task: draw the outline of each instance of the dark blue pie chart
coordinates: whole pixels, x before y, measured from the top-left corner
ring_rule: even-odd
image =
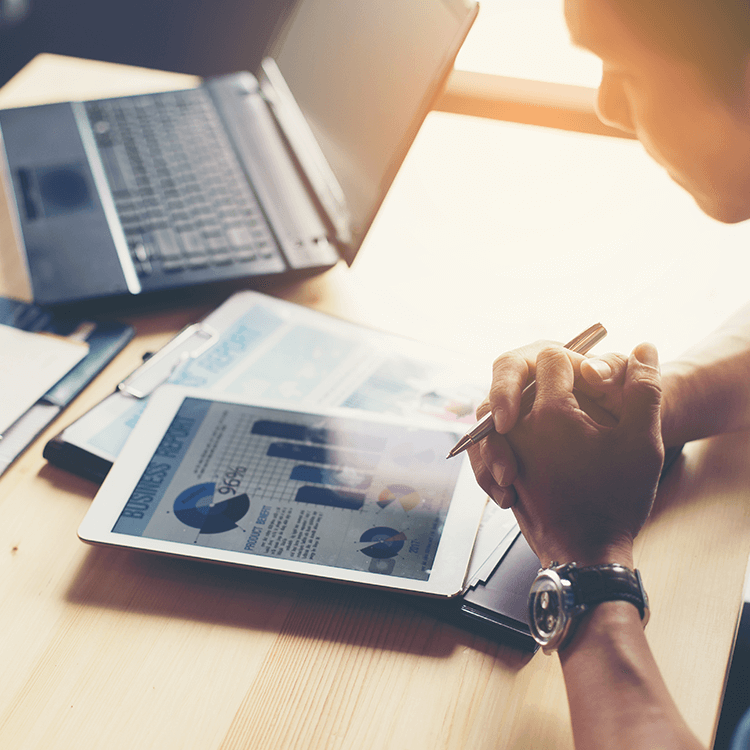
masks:
[[[388,527],[376,527],[368,530],[363,533],[360,538],[360,543],[368,545],[360,549],[361,552],[369,557],[380,559],[390,558],[396,556],[403,548],[406,537],[404,533]]]
[[[215,483],[210,482],[196,485],[182,491],[175,501],[173,507],[175,515],[181,522],[206,534],[213,534],[225,532],[237,527],[237,522],[248,512],[250,505],[249,497],[244,493],[214,502]]]

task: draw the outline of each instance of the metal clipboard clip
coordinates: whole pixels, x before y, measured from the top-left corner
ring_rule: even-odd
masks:
[[[187,360],[197,357],[213,345],[218,336],[218,331],[203,323],[189,325],[157,352],[150,357],[118,385],[118,390],[138,399],[146,398],[159,386],[166,382],[175,370]]]

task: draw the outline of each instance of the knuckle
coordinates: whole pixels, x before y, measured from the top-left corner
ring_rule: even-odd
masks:
[[[628,357],[625,356],[619,353],[610,353],[600,356],[599,358],[604,360],[615,370],[626,370],[628,363]]]
[[[561,346],[550,343],[541,348],[537,356],[537,362],[541,359],[554,358],[565,356],[565,349]]]
[[[551,368],[556,372],[562,359],[566,357],[565,351],[562,347],[556,346],[547,346],[539,351],[536,362],[537,372],[537,378],[539,378],[540,370],[548,370]]]
[[[635,382],[635,385],[642,393],[649,394],[654,397],[661,397],[662,390],[660,374],[655,370],[644,370]]]
[[[528,367],[526,358],[522,355],[520,350],[512,350],[502,354],[493,361],[493,372],[496,376],[507,373],[515,373],[526,372]]]

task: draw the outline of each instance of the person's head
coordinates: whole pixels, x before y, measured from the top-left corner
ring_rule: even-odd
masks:
[[[664,166],[673,179],[690,192],[705,212],[721,221],[734,222],[750,218],[750,0],[565,0],[566,19],[573,41],[593,52],[603,60],[603,74],[596,107],[602,121],[637,136],[649,153]]]

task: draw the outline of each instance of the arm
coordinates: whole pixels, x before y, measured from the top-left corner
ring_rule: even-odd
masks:
[[[517,499],[513,509],[525,536],[543,564],[574,561],[583,566],[617,562],[633,569],[632,542],[647,518],[655,494],[663,456],[660,425],[661,388],[656,353],[652,346],[640,345],[628,359],[621,389],[621,414],[617,423],[600,424],[581,409],[574,393],[574,365],[562,349],[543,349],[536,362],[537,393],[531,413],[522,415],[506,439],[518,459],[516,483]],[[559,652],[568,695],[577,750],[677,748],[695,750],[700,746],[683,721],[670,696],[649,649],[637,609],[632,604],[617,601],[599,604],[581,618],[571,640]]]
[[[651,653],[636,608],[625,602],[608,602],[599,605],[581,621],[571,643],[559,653],[569,702],[576,750],[630,750],[659,748],[663,750],[698,750],[701,746],[685,724],[670,696]]]
[[[742,309],[703,340],[663,368],[664,404],[662,426],[665,445],[669,447],[717,434],[750,428],[750,304]]]

